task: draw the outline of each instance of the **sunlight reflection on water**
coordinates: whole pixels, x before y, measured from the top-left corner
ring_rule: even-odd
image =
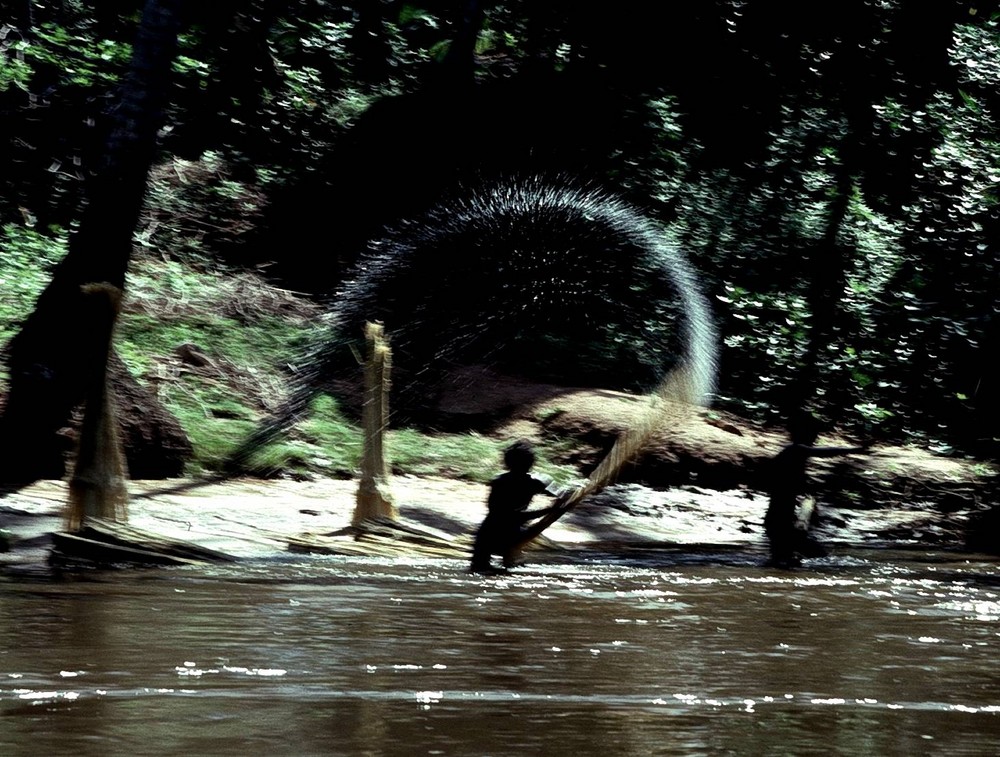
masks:
[[[0,583],[0,753],[14,757],[31,754],[245,754],[248,747],[266,754],[666,754],[763,753],[778,743],[788,752],[914,754],[933,742],[936,753],[991,754],[1000,736],[1000,678],[993,673],[1000,628],[1000,582],[994,563],[947,558],[845,556],[796,572],[772,572],[731,555],[717,561],[648,554],[608,561],[568,556],[493,578],[470,577],[460,561],[306,558],[195,569],[103,573],[72,580]]]

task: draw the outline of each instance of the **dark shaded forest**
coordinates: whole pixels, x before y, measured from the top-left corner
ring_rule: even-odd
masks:
[[[122,285],[133,245],[199,263],[257,270],[285,287],[328,299],[364,247],[385,228],[484,182],[534,174],[615,192],[660,225],[671,242],[687,253],[712,304],[722,344],[716,405],[765,424],[778,424],[795,409],[808,408],[850,434],[996,460],[1000,397],[994,358],[1000,346],[1000,126],[1000,15],[995,4],[971,0],[822,2],[805,13],[791,2],[618,3],[332,2],[317,0],[22,2],[0,5],[0,256],[31,234],[70,234],[69,250],[35,308],[5,348],[9,386],[0,439],[24,453],[10,468],[27,477],[26,461],[80,401],[96,336],[77,292],[87,280]],[[640,390],[658,377],[611,372],[600,379]],[[570,384],[579,380],[565,360],[534,368]]]

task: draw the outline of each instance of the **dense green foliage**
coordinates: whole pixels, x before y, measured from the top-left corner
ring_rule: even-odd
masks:
[[[803,13],[798,4],[722,1],[670,5],[633,1],[614,5],[516,0],[486,4],[432,1],[337,4],[314,0],[205,3],[190,12],[146,215],[135,239],[155,257],[217,275],[256,265],[291,287],[329,290],[362,241],[399,216],[418,211],[465,177],[532,169],[572,175],[613,188],[647,211],[692,258],[711,294],[724,341],[719,403],[774,423],[794,404],[809,404],[845,428],[886,438],[917,439],[964,451],[995,456],[1000,390],[991,358],[1000,342],[1000,262],[998,254],[1000,163],[1000,29],[994,5],[962,0],[921,5],[897,0],[827,1]],[[76,218],[85,177],[96,171],[117,84],[126,65],[139,2],[24,3],[0,20],[0,272],[5,282],[3,339],[44,280],[41,265],[22,270],[26,249],[42,265],[54,260]],[[222,356],[239,352],[233,333],[248,333],[259,365],[286,360],[309,334],[205,316],[190,334],[137,314],[123,323],[127,360],[138,371],[185,340]],[[144,285],[184,300],[182,273],[168,265]],[[172,404],[181,417],[207,399]],[[232,410],[235,435],[252,419]]]

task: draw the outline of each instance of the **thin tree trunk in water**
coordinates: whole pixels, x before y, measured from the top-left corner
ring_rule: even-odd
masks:
[[[398,514],[388,487],[388,470],[385,458],[384,437],[388,422],[388,396],[391,365],[390,351],[380,324],[367,323],[365,330],[367,353],[365,368],[362,419],[364,443],[360,480],[356,506],[351,522],[355,525],[367,519],[380,518],[397,519]]]
[[[69,501],[67,511],[67,531],[78,531],[89,517],[117,521],[127,520],[127,497],[125,464],[114,409],[114,400],[109,383],[108,362],[112,347],[110,338],[101,353],[95,357],[86,390],[84,416],[75,468],[69,486]],[[107,284],[85,285],[86,306],[93,311],[89,318],[93,324],[112,334],[121,304],[121,291]]]
[[[121,87],[121,94],[101,168],[91,180],[78,230],[71,236],[69,251],[36,303],[35,309],[6,348],[11,387],[0,420],[0,489],[16,489],[46,477],[62,477],[62,450],[56,432],[68,423],[72,410],[83,400],[86,386],[110,339],[110,323],[96,317],[81,287],[95,281],[123,290],[135,227],[145,195],[147,173],[153,158],[175,52],[182,0],[147,0],[134,49],[131,68]]]

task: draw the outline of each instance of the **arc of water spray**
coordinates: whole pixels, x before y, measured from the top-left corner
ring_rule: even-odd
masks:
[[[650,395],[649,404],[638,423],[622,433],[613,446],[585,482],[561,500],[559,507],[537,521],[524,531],[515,549],[520,550],[585,498],[597,493],[614,481],[625,464],[630,460],[670,421],[678,421],[693,414],[697,409],[708,405],[715,387],[717,356],[717,335],[707,302],[690,267],[677,251],[666,245],[653,225],[646,221],[641,230],[642,234],[656,251],[667,273],[674,281],[683,306],[684,318],[684,355],[681,363],[669,373]]]
[[[641,421],[624,433],[584,485],[565,500],[565,510],[542,519],[526,532],[525,543],[534,538],[572,506],[608,485],[623,467],[670,419],[693,407],[706,405],[714,388],[716,359],[716,335],[709,309],[695,275],[681,252],[665,240],[662,229],[617,198],[568,186],[555,188],[538,178],[504,185],[482,195],[471,194],[457,212],[451,205],[425,223],[447,235],[456,229],[475,225],[482,218],[502,217],[512,208],[518,211],[515,217],[546,216],[540,210],[559,210],[604,229],[602,233],[628,240],[647,254],[641,260],[659,271],[681,302],[683,359],[651,395],[651,405]],[[255,450],[281,435],[305,414],[313,398],[321,392],[323,371],[335,362],[345,344],[337,337],[319,349],[300,375],[295,388],[281,409],[259,427],[228,457],[223,474],[146,495],[173,493],[224,480],[244,471]],[[382,263],[400,252],[390,244],[384,249],[378,247],[366,265],[359,267],[358,278],[343,287],[339,303],[329,325],[333,328],[344,328],[344,313],[366,314],[374,303],[371,292],[377,292],[386,267]],[[405,246],[408,263],[418,248]],[[484,231],[494,231],[489,224]]]

